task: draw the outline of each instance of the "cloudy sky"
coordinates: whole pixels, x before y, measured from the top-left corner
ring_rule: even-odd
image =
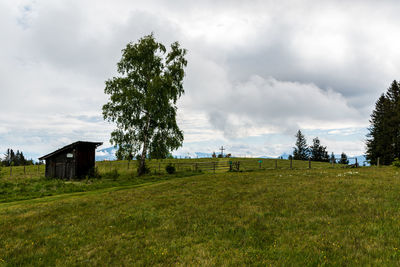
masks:
[[[341,0],[333,1],[241,1],[237,0],[221,1],[119,1],[40,0],[12,1],[2,0],[0,7],[0,151],[4,151],[9,147],[22,150],[29,156],[35,158],[76,140],[104,141],[103,148],[108,147],[110,134],[114,126],[102,120],[101,107],[108,100],[104,92],[104,81],[116,75],[116,64],[121,56],[121,51],[128,42],[135,42],[141,37],[153,32],[158,41],[167,45],[178,40],[188,51],[188,64],[184,85],[186,93],[179,101],[179,124],[185,134],[184,146],[176,153],[181,155],[216,151],[223,144],[229,153],[240,156],[278,156],[285,152],[291,154],[296,131],[301,128],[310,144],[317,135],[330,152],[359,155],[364,153],[368,121],[376,100],[394,79],[399,79],[400,61],[399,36],[400,22],[400,1]]]

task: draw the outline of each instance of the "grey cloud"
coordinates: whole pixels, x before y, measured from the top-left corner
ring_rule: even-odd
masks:
[[[172,2],[152,1],[74,1],[27,1],[17,6],[9,2],[0,2],[0,33],[6,42],[0,43],[0,87],[1,93],[0,104],[5,115],[0,117],[1,145],[19,143],[11,138],[16,135],[28,137],[29,131],[41,140],[48,139],[58,144],[62,138],[72,139],[87,135],[93,126],[107,140],[111,127],[100,127],[101,109],[107,98],[103,93],[104,81],[115,74],[117,62],[125,45],[153,31],[159,41],[168,44],[176,40],[189,50],[187,74],[185,82],[186,96],[178,103],[191,114],[206,114],[208,125],[202,121],[201,129],[192,123],[182,123],[185,132],[193,132],[197,136],[213,138],[216,132],[205,128],[210,125],[230,139],[248,135],[267,133],[291,133],[299,127],[365,127],[373,104],[398,73],[400,58],[397,47],[398,37],[394,34],[400,23],[398,17],[399,5],[398,1],[317,1],[244,1],[176,1]],[[43,116],[68,118],[69,129],[54,120],[45,120]],[[36,131],[39,126],[47,132],[56,132],[50,135]],[[31,122],[21,123],[25,121],[27,115]],[[32,9],[23,9],[26,4]]]
[[[312,122],[314,128],[323,127],[323,123],[328,119],[331,126],[336,124],[336,128],[354,124],[354,120],[361,120],[362,118],[357,110],[349,106],[344,98],[340,94],[333,91],[326,92],[312,84],[305,84],[282,81],[279,81],[271,77],[266,79],[259,76],[252,76],[248,81],[241,83],[232,86],[230,93],[220,100],[219,106],[208,107],[214,111],[209,111],[210,123],[217,129],[223,131],[227,138],[231,138],[246,135],[252,135],[253,129],[266,128],[264,133],[271,132],[283,132],[294,133],[298,128],[307,127],[308,123]]]

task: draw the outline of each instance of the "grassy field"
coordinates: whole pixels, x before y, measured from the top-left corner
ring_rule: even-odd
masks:
[[[66,193],[82,192],[120,186],[135,185],[151,182],[161,181],[179,177],[185,177],[202,173],[223,173],[229,170],[229,161],[240,161],[239,171],[260,170],[272,169],[276,167],[280,169],[290,168],[290,162],[286,160],[256,159],[194,159],[150,160],[148,163],[151,173],[145,177],[137,177],[136,172],[136,164],[133,160],[129,165],[127,161],[115,161],[95,162],[102,179],[98,179],[89,177],[79,180],[71,181],[65,181],[57,179],[45,179],[44,175],[45,165],[35,166],[4,167],[0,171],[0,203],[5,202],[49,196]],[[178,172],[173,175],[167,175],[165,169],[168,164],[174,164]],[[300,161],[293,161],[292,168],[308,168],[308,163]],[[312,163],[312,168],[326,168],[331,166],[326,163]]]
[[[105,265],[269,265],[276,266],[329,265],[367,265],[392,266],[400,263],[400,173],[392,168],[374,168],[344,169],[327,167],[323,169],[298,169],[256,170],[249,172],[221,173],[207,173],[189,177],[112,187],[86,192],[59,195],[0,204],[0,266],[27,265],[43,266],[54,265],[68,266]]]

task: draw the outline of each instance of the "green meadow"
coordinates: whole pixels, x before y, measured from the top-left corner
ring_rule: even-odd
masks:
[[[167,180],[174,178],[211,173],[226,173],[229,169],[229,162],[240,161],[239,171],[267,170],[276,168],[281,169],[286,169],[290,168],[290,164],[289,160],[256,159],[247,158],[223,159],[179,159],[157,160],[149,160],[148,165],[150,172],[147,176],[138,177],[136,170],[136,161],[110,161],[96,162],[96,169],[101,178],[91,177],[85,177],[82,179],[70,181],[65,181],[57,179],[48,179],[44,177],[45,169],[45,165],[33,166],[4,167],[0,167],[0,203],[13,201],[30,199],[67,193],[79,192],[83,192],[113,187],[136,185],[152,182],[157,182]],[[309,167],[308,162],[298,161],[292,161],[292,168],[305,169]],[[164,168],[169,164],[175,165],[176,173],[169,176]],[[316,163],[312,162],[312,168],[324,168],[333,166],[326,163]],[[333,167],[340,167],[340,165],[336,165]]]
[[[173,175],[154,172],[142,178],[136,176],[131,166],[129,170],[124,162],[120,164],[119,177],[111,177],[106,166],[98,166],[103,175],[101,179],[88,178],[80,181],[56,181],[38,177],[26,177],[22,174],[14,179],[26,184],[25,191],[21,191],[3,167],[0,180],[1,196],[0,211],[0,266],[68,266],[115,265],[120,266],[179,265],[188,266],[199,265],[208,266],[212,265],[235,266],[239,265],[274,266],[327,266],[346,265],[351,266],[368,265],[391,266],[400,263],[400,171],[391,167],[366,167],[353,169],[321,163],[308,170],[308,162],[297,162],[292,169],[282,167],[275,169],[275,161],[264,160],[265,165],[245,168],[237,173],[224,170],[198,171],[183,170]],[[41,195],[29,194],[34,186],[47,183]],[[11,183],[17,188],[14,196],[10,196],[4,185]],[[68,191],[59,189],[71,185],[76,186]],[[153,162],[155,170],[158,162]]]

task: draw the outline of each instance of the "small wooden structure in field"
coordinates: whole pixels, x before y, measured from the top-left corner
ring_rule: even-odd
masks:
[[[45,177],[55,177],[63,179],[69,179],[83,177],[89,174],[91,170],[95,167],[95,151],[98,146],[103,144],[100,142],[92,142],[78,141],[39,158],[39,160],[46,160]]]

